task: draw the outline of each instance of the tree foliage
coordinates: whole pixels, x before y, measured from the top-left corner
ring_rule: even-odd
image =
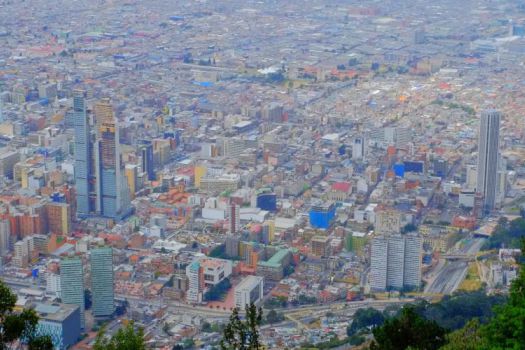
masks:
[[[502,306],[496,307],[494,319],[482,328],[482,334],[486,341],[485,349],[525,349],[525,270],[522,266],[518,277],[512,283],[508,302]],[[525,239],[522,243],[522,251],[525,251]]]
[[[496,305],[500,305],[507,301],[505,297],[498,295],[492,296],[488,296],[482,291],[468,292],[458,293],[451,296],[445,296],[440,302],[436,303],[421,302],[415,306],[415,311],[421,316],[429,320],[436,321],[441,327],[451,330],[456,330],[462,328],[469,321],[473,319],[477,319],[482,323],[487,323],[494,315],[493,309]]]
[[[447,344],[440,349],[444,350],[476,350],[484,348],[486,346],[485,341],[481,333],[481,324],[477,319],[473,319],[468,322],[464,327],[451,333],[447,335]]]
[[[39,318],[35,311],[30,309],[25,309],[19,313],[13,312],[17,298],[11,291],[7,285],[0,281],[0,350],[12,348],[14,343],[21,342],[27,343],[30,350],[47,350],[53,348],[51,337],[44,335],[37,334],[37,327]]]
[[[404,350],[408,348],[430,350],[438,349],[446,343],[446,330],[438,325],[435,321],[431,321],[427,320],[416,313],[413,307],[403,307],[400,317],[387,319],[383,325],[374,329],[373,334],[375,339],[371,344],[370,349],[393,350]]]
[[[271,324],[277,323],[283,321],[285,318],[283,314],[281,313],[276,312],[275,310],[270,310],[266,316],[266,321]]]
[[[352,321],[351,325],[347,327],[347,335],[351,336],[355,334],[360,330],[365,329],[374,328],[383,324],[385,320],[383,313],[373,308],[364,308],[356,311]]]
[[[220,300],[228,291],[231,287],[231,283],[229,279],[225,277],[222,281],[211,287],[209,289],[204,295],[204,300],[207,301],[213,301]]]
[[[258,308],[252,303],[245,307],[246,315],[245,320],[241,320],[238,309],[234,308],[230,317],[229,322],[226,326],[223,332],[223,338],[220,344],[221,350],[258,350],[263,348],[260,339],[259,330],[263,317],[262,308]]]
[[[509,221],[504,217],[499,220],[497,225],[493,233],[486,244],[484,248],[490,249],[503,248],[501,247],[510,248],[519,248],[522,240],[525,238],[525,218],[519,218]]]
[[[143,329],[134,327],[133,321],[126,326],[118,330],[112,337],[107,337],[105,333],[104,327],[97,335],[95,343],[93,347],[94,350],[146,350]]]

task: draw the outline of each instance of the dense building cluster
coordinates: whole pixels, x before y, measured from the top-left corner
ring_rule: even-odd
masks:
[[[505,290],[516,276],[515,251],[507,248],[477,266],[473,261],[501,217],[519,217],[525,188],[525,96],[523,91],[525,48],[525,7],[513,1],[320,1],[98,1],[17,2],[0,0],[0,240],[1,278],[19,294],[18,307],[33,306],[41,315],[42,332],[51,331],[56,348],[89,348],[102,321],[111,336],[128,319],[144,327],[150,348],[168,348],[190,341],[209,348],[220,340],[220,331],[232,309],[253,302],[284,317],[261,328],[262,338],[269,348],[289,348],[346,336],[346,327],[357,307],[384,307],[408,302],[413,297],[434,298],[484,282],[490,289]]]

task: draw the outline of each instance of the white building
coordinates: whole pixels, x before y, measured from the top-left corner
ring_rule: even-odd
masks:
[[[204,292],[209,288],[221,282],[232,274],[232,262],[228,260],[212,258],[198,258],[186,267],[186,275],[188,279],[188,288],[186,296],[186,300],[191,303],[198,303],[202,302]]]
[[[14,248],[14,253],[13,262],[15,266],[20,267],[27,267],[31,257],[31,255],[34,249],[34,241],[32,236],[29,236],[15,243]]]
[[[353,160],[364,159],[366,154],[366,139],[363,137],[359,136],[359,137],[354,138],[352,144],[352,158]]]
[[[406,287],[419,288],[421,279],[422,253],[422,240],[418,235],[404,235],[378,236],[373,238],[371,248],[371,257],[370,286],[373,291],[383,291],[389,289],[402,289]]]
[[[263,298],[263,282],[264,278],[259,276],[247,276],[236,286],[234,294],[236,307],[243,310],[246,305],[253,303],[257,305]]]
[[[186,300],[190,303],[199,303],[202,301],[202,297],[203,285],[200,277],[201,275],[201,267],[199,261],[195,260],[190,264],[186,267],[186,275],[188,279],[188,289],[186,295]]]
[[[387,268],[387,287],[395,289],[402,289],[403,287],[404,266],[405,248],[405,242],[404,237],[396,235],[394,236],[388,237]]]
[[[404,273],[403,278],[403,286],[408,287],[419,288],[421,281],[422,255],[422,238],[416,235],[409,234],[404,237],[405,239]]]
[[[46,293],[50,295],[53,295],[59,298],[61,297],[61,282],[60,275],[51,272],[47,272],[46,275]]]
[[[386,290],[387,286],[387,264],[388,260],[387,256],[388,248],[388,241],[386,237],[382,236],[377,237],[373,238],[371,246],[371,259],[370,282],[370,286],[372,290]]]

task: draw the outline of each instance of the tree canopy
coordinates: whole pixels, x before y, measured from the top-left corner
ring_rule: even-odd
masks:
[[[221,350],[259,350],[263,348],[260,341],[259,328],[263,319],[263,315],[262,308],[257,308],[255,304],[246,305],[246,315],[245,320],[241,320],[238,309],[234,308],[230,317],[229,322],[226,326],[223,333],[223,338],[220,344]]]
[[[39,318],[35,311],[31,309],[25,309],[19,313],[14,312],[14,308],[16,303],[17,297],[11,291],[7,285],[0,281],[0,350],[8,349],[12,347],[14,343],[20,342],[27,343],[30,350],[48,350],[53,349],[52,338],[47,335],[38,335],[37,328]]]
[[[99,331],[94,345],[93,350],[146,350],[143,329],[139,327],[135,327],[133,322],[130,322],[129,324],[119,330],[111,337],[107,337],[104,328]]]
[[[504,217],[499,220],[497,225],[493,233],[484,247],[488,249],[503,248],[501,247],[510,248],[520,248],[521,240],[525,238],[525,218],[518,218],[511,221]]]
[[[373,308],[364,308],[356,311],[352,321],[351,325],[347,327],[347,335],[351,336],[355,334],[360,330],[365,329],[374,328],[383,324],[385,320],[383,313]]]
[[[438,349],[446,343],[446,330],[438,325],[435,321],[427,320],[416,313],[413,307],[409,306],[402,309],[400,317],[387,319],[383,325],[373,330],[374,340],[369,349],[394,350],[404,350],[408,348],[431,350]]]

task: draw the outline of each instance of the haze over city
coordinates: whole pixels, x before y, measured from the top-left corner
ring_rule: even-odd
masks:
[[[0,313],[0,343],[7,348],[66,349],[522,349],[524,333],[501,320],[525,321],[516,310],[525,316],[525,296],[516,294],[525,279],[521,271],[521,242],[525,234],[525,1],[424,0],[148,1],[0,0],[0,302],[11,299]],[[9,338],[9,317],[24,317],[26,311],[36,318]]]

